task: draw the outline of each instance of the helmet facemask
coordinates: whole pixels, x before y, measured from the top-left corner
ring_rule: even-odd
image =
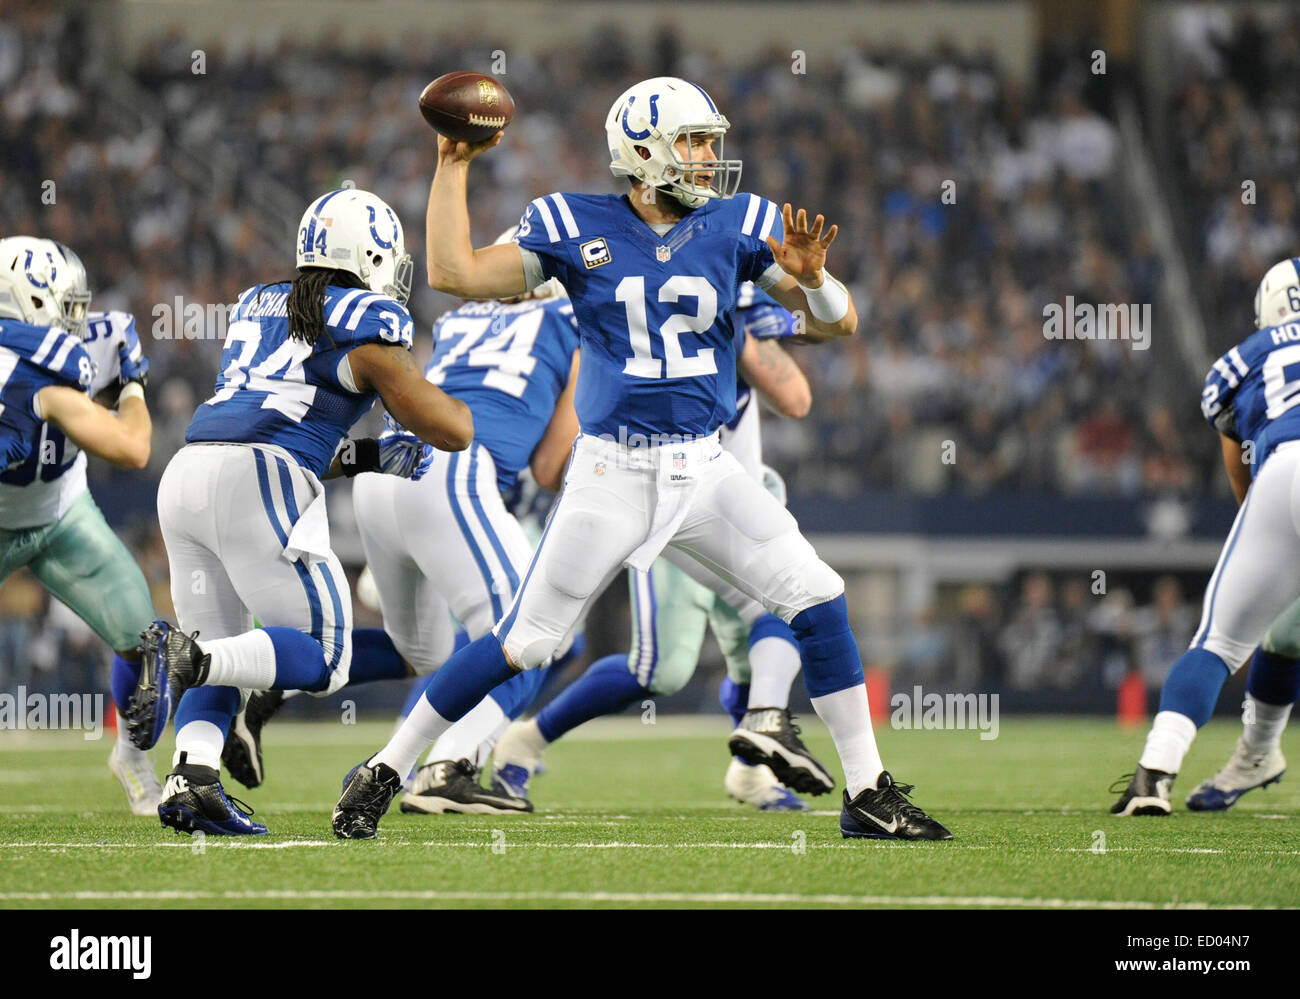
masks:
[[[742,171],[742,160],[725,160],[724,145],[728,124],[723,117],[719,125],[698,126],[688,125],[682,126],[664,138],[668,153],[668,162],[662,170],[663,187],[687,207],[695,208],[712,199],[725,199],[734,196],[739,189]],[[694,142],[700,136],[712,141],[716,159],[694,159]],[[699,173],[711,173],[708,183],[700,184],[692,179]],[[686,144],[686,158],[682,159],[676,144],[684,137]]]

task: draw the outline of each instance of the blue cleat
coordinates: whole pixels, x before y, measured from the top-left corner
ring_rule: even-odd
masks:
[[[494,792],[498,794],[505,794],[517,799],[527,800],[528,785],[532,775],[527,768],[513,764],[508,764],[494,770],[491,785]]]
[[[1202,782],[1186,799],[1187,808],[1194,811],[1225,811],[1231,808],[1241,796],[1249,791],[1279,782],[1286,770],[1286,761],[1278,746],[1264,753],[1252,753],[1245,749],[1243,736],[1227,764],[1214,776]]]
[[[230,797],[223,790],[215,768],[186,764],[183,753],[181,762],[167,779],[158,813],[163,826],[191,834],[197,830],[211,835],[260,835],[269,832],[266,826],[251,819],[252,809],[244,803]]]

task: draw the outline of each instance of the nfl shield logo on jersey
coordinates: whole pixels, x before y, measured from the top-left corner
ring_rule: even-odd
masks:
[[[680,470],[685,468],[687,463],[686,457],[686,453],[682,452],[675,452],[673,455],[673,464],[674,468]]]
[[[656,246],[656,257],[659,262],[668,262],[671,257],[671,248],[665,245]]]

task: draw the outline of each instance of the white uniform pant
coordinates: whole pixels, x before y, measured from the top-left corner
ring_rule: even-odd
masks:
[[[1300,596],[1300,442],[1292,442],[1282,445],[1270,455],[1254,479],[1226,541],[1204,597],[1202,620],[1190,647],[1201,647],[1221,657],[1233,672],[1246,662],[1276,618]]]
[[[795,519],[731,454],[722,450],[716,434],[700,440],[635,448],[585,434],[578,438],[562,491],[515,600],[495,630],[511,662],[524,669],[543,664],[623,564],[646,570],[667,545],[678,549],[788,623],[803,610],[843,594],[843,579],[821,560],[800,533]]]
[[[159,520],[169,560],[172,596],[180,629],[199,632],[201,639],[228,638],[251,630],[255,624],[295,628],[320,642],[332,678],[321,697],[345,685],[350,669],[352,616],[350,589],[342,565],[331,550],[322,483],[279,447],[237,444],[190,444],[180,450],[169,463],[160,482],[157,501]]]
[[[454,641],[453,614],[473,640],[487,633],[509,606],[534,550],[519,522],[507,511],[499,493],[493,460],[485,447],[474,443],[465,452],[437,452],[431,469],[417,482],[371,472],[354,480],[353,502],[364,551],[380,597],[384,628],[405,660],[422,676],[438,668],[450,655]]]

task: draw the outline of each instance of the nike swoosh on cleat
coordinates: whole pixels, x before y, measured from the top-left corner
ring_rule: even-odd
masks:
[[[863,813],[883,830],[891,834],[896,834],[899,827],[898,821],[896,817],[892,818],[888,825],[869,813]]]

